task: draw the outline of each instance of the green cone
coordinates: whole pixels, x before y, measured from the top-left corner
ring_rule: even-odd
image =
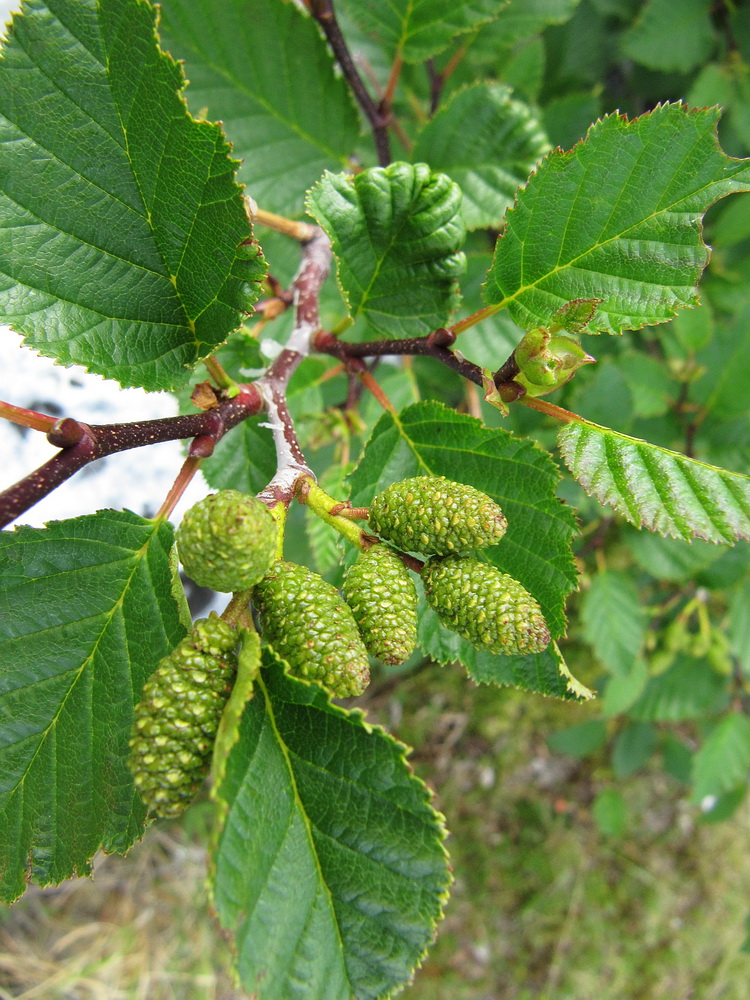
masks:
[[[454,482],[442,477],[416,477],[392,484],[373,499],[369,514],[369,527],[400,550],[442,555],[468,551],[496,544],[505,534],[507,522],[501,509],[490,497],[470,486]]]
[[[360,555],[348,572],[343,587],[343,595],[350,607],[365,645],[370,655],[389,665],[402,664],[414,652],[417,636],[417,595],[415,586],[405,565],[393,549],[385,545],[374,545]]]
[[[361,694],[369,682],[369,668],[368,657],[350,609],[342,600],[337,590],[308,568],[280,560],[255,588],[253,600],[259,614],[263,637],[290,666],[293,673],[322,684],[337,697],[351,697]]]
[[[129,764],[139,793],[152,812],[161,817],[175,817],[186,809],[203,780],[221,715],[230,692],[236,667],[233,651],[237,641],[236,632],[216,615],[195,623],[193,629],[168,656],[164,657],[145,685],[140,702],[136,706]]]
[[[518,581],[494,567],[471,557],[450,556],[428,560],[422,574],[426,599],[445,626],[467,639],[475,647],[503,654],[522,655],[544,651],[550,641],[550,634],[538,603]]]
[[[218,591],[230,593],[245,590],[257,583],[269,569],[275,557],[277,534],[276,523],[265,504],[257,499],[233,490],[224,490],[203,499],[188,510],[176,532],[178,554],[186,573],[198,584]]]

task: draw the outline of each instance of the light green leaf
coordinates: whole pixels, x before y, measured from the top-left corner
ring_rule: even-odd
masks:
[[[180,96],[184,83],[179,66],[157,46],[154,8],[142,0],[60,0],[53,4],[32,0],[15,19],[0,59],[0,174],[3,178],[0,221],[5,237],[0,276],[0,310],[31,347],[66,364],[77,363],[125,385],[156,389],[173,388],[189,380],[189,368],[213,351],[240,322],[241,312],[257,299],[265,266],[256,244],[244,243],[251,235],[229,150],[219,126],[191,119]]]
[[[699,538],[716,543],[730,543],[740,539],[750,539],[750,477],[726,471],[586,421],[569,423],[559,432],[558,439],[562,455],[572,474],[587,492],[637,526],[684,540]]]
[[[547,737],[547,743],[553,750],[575,758],[585,757],[599,749],[605,744],[607,736],[606,722],[599,719],[590,719],[554,733]]]
[[[353,506],[368,506],[374,495],[392,483],[416,475],[442,475],[454,481],[467,483],[491,496],[503,508],[509,527],[501,543],[482,551],[488,561],[521,582],[539,602],[553,637],[558,638],[565,630],[564,603],[577,578],[569,544],[576,525],[571,511],[555,497],[559,474],[548,453],[529,441],[521,439],[504,430],[488,428],[475,418],[458,413],[437,402],[427,401],[405,408],[397,418],[385,413],[375,428],[356,470],[351,477]]]
[[[243,985],[258,1000],[291,1000],[304,994],[305,1000],[346,1000],[389,996],[407,981],[432,939],[450,879],[443,842],[442,818],[430,807],[428,790],[411,772],[404,758],[406,748],[380,729],[367,725],[360,712],[335,707],[319,687],[288,677],[269,653],[241,723],[239,740],[228,758],[225,780],[215,794],[225,803],[226,814],[214,852],[213,902],[223,927],[235,933],[238,970]]]
[[[400,58],[407,62],[421,62],[435,55],[450,45],[456,37],[492,20],[508,0],[453,0],[449,5],[442,0],[391,0],[387,3],[364,3],[359,0],[349,0],[345,5],[350,16],[374,39],[393,53],[393,58]]]
[[[718,796],[735,789],[746,782],[750,768],[750,720],[744,715],[737,713],[730,713],[718,723],[694,757],[693,768],[693,802],[700,803],[706,796]]]
[[[335,70],[333,59],[315,23],[294,4],[280,0],[200,0],[163,0],[163,33],[165,44],[176,57],[184,58],[190,84],[186,96],[195,113],[207,108],[210,115],[221,119],[236,155],[244,160],[239,176],[261,208],[287,215],[301,215],[305,191],[327,169],[338,170],[345,166],[359,138],[359,120],[348,86]]]
[[[608,837],[620,837],[625,833],[628,823],[628,813],[627,804],[622,794],[615,789],[605,789],[597,795],[592,807],[592,815],[601,834]]]
[[[463,194],[462,212],[468,229],[500,227],[504,213],[512,204],[516,192],[536,163],[550,147],[543,127],[528,104],[512,97],[512,91],[502,84],[490,83],[471,86],[458,92],[435,115],[420,133],[412,153],[413,160],[427,162],[433,170],[445,171],[460,187]]]
[[[672,0],[648,0],[635,23],[622,37],[620,42],[623,52],[638,63],[657,70],[687,72],[702,63],[710,54],[714,44],[713,26],[710,14],[712,0],[682,0],[677,7]]]
[[[678,309],[697,304],[696,284],[709,257],[701,236],[701,216],[713,202],[735,191],[750,191],[750,169],[746,161],[732,160],[720,150],[716,138],[717,108],[688,112],[682,104],[666,104],[632,121],[614,113],[593,124],[584,140],[568,152],[555,151],[549,154],[518,196],[515,207],[506,214],[506,229],[498,240],[484,295],[487,304],[509,309],[516,323],[527,329],[543,326],[564,302],[581,296],[602,299],[590,330],[614,333],[660,323],[674,316]]]
[[[225,775],[228,756],[239,739],[239,727],[246,704],[252,697],[254,684],[261,665],[261,649],[260,638],[257,632],[242,628],[241,633],[241,643],[238,658],[236,675],[232,690],[221,717],[216,735],[211,762],[211,795],[216,799],[216,790],[222,785]]]
[[[612,674],[620,676],[628,673],[639,655],[646,635],[648,619],[641,605],[639,594],[631,579],[624,574],[614,571],[604,571],[593,577],[589,590],[584,594],[581,612],[585,640],[591,645],[600,663]]]
[[[646,764],[656,744],[656,730],[650,722],[630,722],[618,732],[613,745],[612,758],[612,767],[616,778],[622,779],[634,773]]]
[[[129,512],[103,511],[73,520],[53,522],[43,529],[23,527],[0,534],[0,812],[1,898],[11,901],[25,890],[28,877],[45,886],[90,870],[90,860],[100,847],[109,852],[127,850],[143,833],[145,811],[126,764],[133,711],[145,679],[185,633],[172,591],[170,560],[173,536],[171,526],[147,521]]]
[[[643,691],[649,679],[648,669],[643,659],[637,659],[626,673],[610,677],[607,681],[602,701],[602,713],[607,719],[621,714],[626,711],[636,702]]]
[[[680,721],[702,717],[718,709],[726,696],[727,678],[714,672],[707,661],[679,654],[673,664],[665,672],[650,679],[642,695],[628,713],[632,718],[642,721]]]
[[[457,281],[467,266],[461,248],[465,238],[460,189],[446,175],[433,173],[426,164],[393,163],[389,167],[368,169],[354,176],[326,173],[308,194],[307,208],[330,237],[336,258],[339,283],[353,320],[363,315],[374,333],[394,338],[425,334],[445,323],[459,301]]]
[[[728,635],[732,652],[739,660],[744,676],[750,679],[750,580],[735,591],[731,602],[728,621]]]

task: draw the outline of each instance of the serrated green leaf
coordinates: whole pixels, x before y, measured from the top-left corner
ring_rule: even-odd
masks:
[[[413,160],[427,162],[433,170],[445,171],[460,187],[463,195],[462,212],[468,229],[500,227],[504,213],[512,204],[516,192],[536,163],[550,147],[545,131],[538,118],[527,104],[513,97],[510,88],[498,83],[481,83],[461,90],[442,106],[421,132],[412,151]]]
[[[645,532],[626,529],[624,535],[626,544],[639,566],[654,578],[660,580],[684,581],[699,574],[720,558],[725,550],[711,543],[698,541],[686,542],[678,539],[666,538]]]
[[[195,113],[207,108],[210,115],[221,119],[235,152],[243,161],[239,176],[261,208],[294,216],[302,213],[305,193],[325,169],[338,170],[345,166],[359,138],[359,120],[348,86],[335,70],[333,59],[315,23],[294,4],[277,0],[200,0],[163,0],[163,33],[166,45],[174,55],[184,59],[190,84],[186,96]]]
[[[602,713],[607,719],[625,712],[636,702],[644,690],[649,678],[648,669],[643,659],[637,659],[626,673],[610,677],[607,681],[602,701]]]
[[[634,416],[646,418],[664,415],[668,410],[671,402],[677,395],[678,385],[670,376],[664,364],[651,356],[638,352],[630,352],[619,356],[617,363],[629,387],[633,402]],[[697,315],[702,310],[682,315]]]
[[[449,46],[456,37],[492,20],[508,0],[454,0],[448,5],[442,0],[391,0],[387,3],[352,0],[345,4],[349,14],[371,37],[393,54],[394,59],[399,58],[407,62],[420,62],[430,58]]]
[[[321,688],[286,676],[276,658],[267,652],[253,699],[248,705],[240,726],[240,739],[228,758],[225,781],[216,793],[226,806],[226,816],[215,847],[213,901],[223,928],[235,932],[238,969],[243,986],[260,1000],[291,1000],[300,996],[300,983],[306,1000],[345,1000],[388,996],[407,981],[432,938],[450,879],[443,842],[442,818],[430,807],[428,789],[412,774],[404,758],[405,748],[382,730],[366,725],[361,714],[333,706]]]
[[[599,719],[591,719],[556,732],[547,737],[547,743],[554,750],[560,753],[577,758],[586,756],[601,748],[606,741],[607,733],[605,722]]]
[[[225,705],[216,734],[211,763],[211,795],[216,798],[216,790],[222,785],[225,775],[228,756],[232,749],[239,739],[239,727],[245,707],[253,694],[253,687],[261,665],[261,649],[260,638],[257,632],[242,628],[241,633],[241,643],[237,661],[237,672],[230,696]]]
[[[339,283],[353,320],[363,315],[373,332],[383,336],[402,337],[425,334],[445,323],[459,301],[457,279],[465,270],[465,258],[461,248],[465,238],[460,189],[444,174],[432,173],[426,164],[393,163],[389,167],[368,169],[354,176],[326,173],[308,194],[307,208],[330,237],[336,259]]]
[[[639,770],[648,760],[656,744],[656,731],[652,723],[635,721],[628,723],[617,735],[613,744],[612,762],[613,772],[618,779],[625,778]]]
[[[693,802],[700,803],[706,796],[718,796],[731,791],[746,783],[750,769],[750,720],[744,715],[735,712],[727,715],[717,724],[702,746],[695,755],[693,763]]]
[[[190,367],[212,352],[240,322],[241,312],[257,299],[265,265],[257,247],[238,245],[251,236],[240,189],[234,179],[235,164],[219,126],[190,119],[180,95],[184,83],[179,66],[157,47],[154,9],[144,0],[63,0],[54,3],[32,0],[14,20],[0,59],[0,172],[4,180],[0,206],[0,223],[5,234],[0,299],[5,318],[37,350],[66,364],[77,363],[125,385],[154,389],[174,388],[188,380]]]
[[[585,640],[591,645],[600,663],[611,673],[617,676],[627,675],[641,651],[647,629],[648,619],[642,607],[637,589],[629,577],[616,571],[604,571],[593,577],[589,590],[584,594],[581,611]]]
[[[559,432],[558,439],[562,455],[573,476],[587,492],[637,526],[684,540],[699,538],[716,543],[730,543],[740,539],[750,539],[750,477],[720,469],[586,421],[569,423]]]
[[[567,595],[575,586],[577,577],[571,553],[571,537],[575,529],[574,515],[555,496],[559,473],[548,454],[530,441],[521,439],[504,430],[487,428],[478,419],[456,412],[435,401],[425,401],[404,409],[397,417],[385,413],[376,426],[351,480],[353,506],[368,506],[375,494],[394,482],[417,475],[441,475],[483,491],[500,504],[508,521],[508,529],[500,544],[482,551],[488,561],[521,582],[539,602],[554,639],[565,631],[564,603]]]
[[[28,877],[45,886],[90,870],[90,860],[100,847],[107,851],[125,851],[143,834],[145,810],[126,764],[133,711],[145,679],[185,633],[172,591],[170,563],[173,535],[171,526],[147,521],[129,512],[104,511],[68,521],[52,522],[42,529],[24,527],[0,534],[0,781],[0,889],[3,899],[12,900],[24,891]]]
[[[709,257],[701,238],[701,216],[713,202],[733,192],[750,190],[750,169],[745,161],[729,159],[719,148],[715,130],[720,111],[714,108],[688,112],[682,104],[666,104],[632,121],[614,113],[597,122],[571,151],[550,153],[517,197],[515,207],[507,213],[505,230],[497,242],[494,261],[485,286],[485,302],[498,308],[508,308],[517,324],[527,329],[545,325],[562,303],[580,296],[602,298],[590,331],[616,333],[666,321],[680,309],[697,304],[696,284]]]
[[[632,27],[622,35],[620,44],[624,53],[637,62],[650,68],[665,71],[687,72],[702,63],[710,54],[714,44],[713,27],[710,14],[712,0],[682,0],[677,8],[672,0],[648,0]]]
[[[642,695],[629,711],[630,717],[642,721],[680,721],[701,717],[718,709],[726,696],[727,679],[713,671],[707,661],[680,654],[666,671],[650,679]]]

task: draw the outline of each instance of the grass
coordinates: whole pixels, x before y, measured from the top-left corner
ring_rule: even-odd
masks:
[[[747,807],[725,824],[704,825],[683,798],[684,789],[656,764],[618,785],[628,805],[628,831],[618,839],[602,837],[591,814],[596,794],[612,782],[605,757],[579,762],[551,753],[543,738],[551,731],[584,719],[591,710],[503,690],[472,687],[459,672],[434,667],[407,678],[385,682],[368,698],[368,713],[418,750],[411,756],[414,768],[436,791],[436,804],[446,815],[451,835],[448,842],[456,880],[436,944],[404,1000],[746,1000],[750,956],[741,952],[750,900]],[[237,1000],[246,995],[232,987],[230,951],[211,921],[205,886],[205,850],[212,807],[205,800],[192,808],[181,824],[156,824],[127,858],[103,857],[95,864],[95,879],[73,881],[55,889],[31,889],[17,905],[0,913],[0,1000]]]

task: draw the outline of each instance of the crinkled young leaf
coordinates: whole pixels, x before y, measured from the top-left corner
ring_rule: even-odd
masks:
[[[102,511],[74,520],[52,522],[42,529],[23,527],[0,533],[0,857],[0,898],[11,901],[23,892],[29,879],[45,886],[90,870],[90,860],[100,847],[109,852],[126,850],[143,834],[145,811],[126,763],[134,708],[146,678],[185,633],[173,593],[170,560],[173,536],[171,526],[147,521],[129,512]]]
[[[326,173],[308,194],[307,208],[330,237],[336,258],[339,283],[353,319],[364,316],[375,335],[401,337],[426,334],[444,323],[459,301],[457,280],[467,264],[461,248],[465,238],[460,189],[444,174],[432,173],[426,164],[394,163],[384,168],[371,168],[354,176]]]
[[[235,165],[219,126],[191,119],[180,96],[184,83],[179,66],[158,48],[154,8],[143,0],[30,0],[14,20],[0,60],[0,173],[3,178],[0,221],[5,236],[0,281],[0,310],[31,347],[66,364],[77,363],[125,385],[156,389],[174,388],[189,379],[189,367],[208,354],[240,323],[241,311],[256,301],[265,266],[257,245],[240,243],[251,236],[240,189],[234,179]]]
[[[554,151],[544,159],[506,216],[506,228],[499,238],[485,288],[485,302],[498,308],[508,308],[517,324],[527,329],[545,325],[563,302],[582,296],[602,299],[589,331],[615,333],[664,322],[681,309],[697,304],[696,286],[709,255],[701,236],[701,216],[713,202],[733,192],[750,190],[750,167],[747,160],[735,160],[722,153],[716,138],[717,108],[689,111],[682,104],[666,104],[632,121],[612,113],[591,126],[585,139],[568,152]]]
[[[560,474],[548,454],[531,442],[520,439],[505,430],[488,428],[475,418],[458,413],[435,401],[427,401],[405,408],[397,418],[385,413],[377,425],[351,480],[353,506],[368,506],[374,495],[391,483],[417,475],[441,475],[476,487],[499,503],[508,521],[508,529],[501,543],[482,551],[488,561],[521,582],[539,602],[553,637],[559,637],[565,629],[564,603],[577,578],[569,544],[576,523],[571,512],[554,496]]]
[[[443,840],[442,817],[430,807],[428,789],[412,773],[404,758],[406,748],[380,729],[366,725],[361,713],[333,706],[321,688],[287,676],[274,656],[266,651],[262,670],[240,724],[239,740],[228,757],[225,780],[215,794],[225,809],[213,856],[213,901],[222,926],[235,934],[238,971],[244,987],[258,1000],[349,1000],[389,996],[409,979],[432,939],[450,880]]]
[[[581,614],[585,637],[600,662],[609,673],[622,677],[629,672],[640,653],[646,633],[648,620],[635,585],[629,577],[616,571],[604,571],[595,575],[582,601]]]
[[[558,439],[562,455],[570,471],[587,492],[637,526],[685,540],[697,538],[716,543],[731,543],[739,539],[750,539],[750,477],[715,467],[586,421],[570,423],[559,432]]]
[[[391,0],[387,3],[358,0],[347,0],[346,6],[350,15],[368,34],[391,52],[394,58],[400,58],[407,62],[420,62],[435,55],[450,45],[456,37],[492,20],[505,5],[508,0],[453,0],[448,4],[443,0]]]
[[[207,107],[210,115],[221,120],[236,153],[243,161],[239,176],[261,208],[294,216],[302,213],[305,192],[326,169],[338,170],[345,166],[359,137],[360,127],[353,99],[343,78],[335,71],[333,58],[314,22],[295,3],[267,0],[164,0],[162,34],[169,51],[186,61],[186,73],[190,83],[185,96],[196,113]]]
[[[468,229],[500,227],[504,213],[512,204],[517,190],[537,162],[549,148],[549,142],[541,122],[527,104],[513,97],[510,88],[498,83],[481,83],[460,91],[434,115],[419,135],[412,154],[414,160],[427,162],[432,169],[444,171],[460,185],[463,194],[462,211]]]

